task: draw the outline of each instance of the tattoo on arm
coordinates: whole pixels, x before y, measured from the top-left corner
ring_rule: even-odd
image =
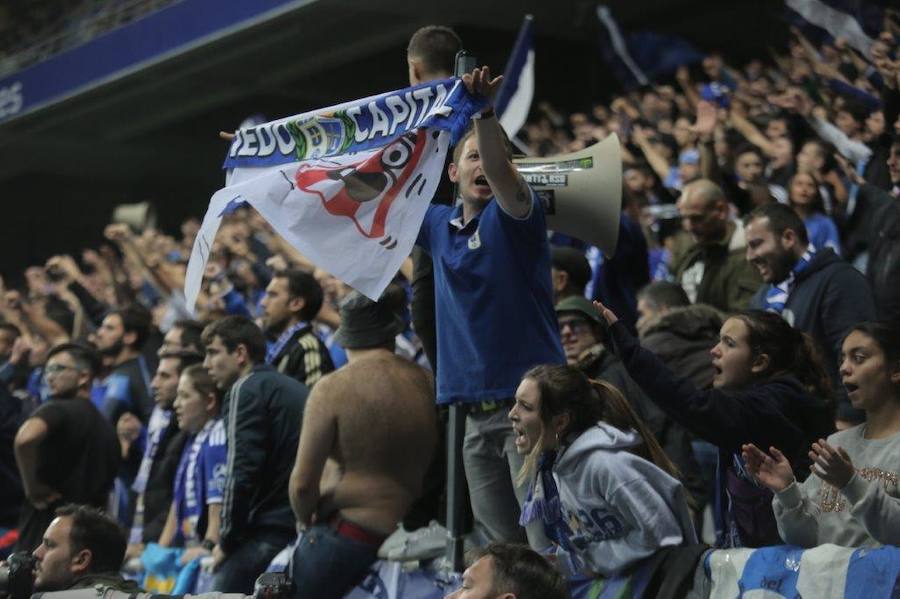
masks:
[[[516,194],[516,201],[521,204],[525,204],[529,202],[531,198],[531,193],[530,189],[525,181],[521,178],[519,178],[517,191]]]

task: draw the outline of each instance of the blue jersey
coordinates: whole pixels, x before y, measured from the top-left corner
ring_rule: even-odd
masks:
[[[437,388],[438,403],[512,399],[523,375],[531,367],[546,363],[565,363],[554,307],[550,271],[550,254],[544,212],[538,199],[532,193],[532,208],[528,216],[518,219],[506,214],[495,200],[490,200],[480,214],[462,224],[462,207],[429,205],[417,242],[433,257],[435,284],[437,343],[438,347]]]
[[[150,389],[151,375],[145,360],[142,355],[117,366],[104,380],[94,382],[91,392],[91,398],[97,408],[112,424],[116,425],[120,417],[127,412],[133,413],[146,425],[153,409],[152,394]]]
[[[222,420],[218,418],[207,422],[200,432],[190,438],[183,449],[176,475],[174,491],[174,500],[178,535],[183,540],[202,540],[198,528],[201,519],[205,514],[207,505],[222,503],[227,459],[227,450],[225,428]]]

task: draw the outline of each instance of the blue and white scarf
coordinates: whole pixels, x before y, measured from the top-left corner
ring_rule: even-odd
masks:
[[[576,551],[570,541],[571,531],[566,523],[558,490],[552,471],[557,455],[557,451],[549,450],[541,454],[538,461],[538,472],[531,487],[527,498],[522,507],[519,524],[523,526],[537,519],[542,521],[546,535],[558,545],[571,554]]]
[[[281,353],[294,334],[303,328],[308,326],[308,322],[301,321],[289,327],[280,335],[276,341],[268,346],[265,360],[267,364],[274,365],[274,361]]]
[[[816,253],[815,247],[810,243],[807,249],[794,266],[788,276],[788,277],[776,285],[772,285],[765,297],[765,306],[766,310],[780,314],[782,313],[795,283],[797,276],[808,268]]]

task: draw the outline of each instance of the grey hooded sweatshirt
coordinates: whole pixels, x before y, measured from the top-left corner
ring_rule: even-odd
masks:
[[[609,576],[626,571],[661,548],[697,542],[683,488],[680,482],[649,462],[627,451],[642,441],[635,431],[623,431],[601,422],[579,435],[557,458],[553,470],[568,531],[568,546],[572,548],[571,553],[561,546],[557,550],[558,562],[573,573]]]

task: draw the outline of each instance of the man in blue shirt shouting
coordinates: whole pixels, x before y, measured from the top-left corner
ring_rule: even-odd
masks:
[[[490,104],[502,78],[492,78],[486,66],[462,77],[470,92],[488,98],[488,104],[455,149],[449,175],[460,191],[457,207],[430,205],[417,241],[434,260],[438,354],[437,393],[438,404],[468,403],[463,459],[477,531],[488,541],[524,541],[523,529],[518,525],[519,509],[527,491],[513,483],[523,462],[515,450],[515,438],[506,416],[523,373],[532,366],[543,363],[565,363],[555,319],[550,272],[551,265],[544,212],[536,196],[511,162],[511,149]],[[546,544],[541,530],[528,531],[529,542],[538,548]]]

